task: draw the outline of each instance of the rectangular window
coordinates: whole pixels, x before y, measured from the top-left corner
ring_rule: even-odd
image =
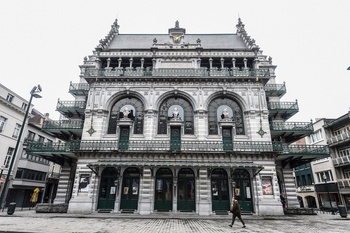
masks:
[[[14,148],[10,147],[9,146],[7,154],[4,161],[4,164],[3,164],[5,168],[8,168],[12,157],[13,156]]]
[[[319,172],[316,174],[318,178],[318,182],[321,183],[325,182],[324,177],[324,176],[326,177],[326,181],[328,182],[330,181],[334,181],[333,176],[331,170],[326,171],[320,172]]]
[[[344,178],[349,179],[350,179],[350,169],[346,169],[345,171],[344,169]]]
[[[35,137],[36,134],[34,132],[30,131],[28,131],[28,134],[27,139],[30,141],[34,141]]]
[[[39,136],[38,141],[39,143],[43,143],[45,138],[43,136]]]
[[[4,128],[6,120],[8,119],[4,118],[6,117],[0,116],[0,132],[2,132]]]
[[[318,130],[314,132],[314,133],[310,135],[310,141],[311,143],[315,143],[320,141],[323,140],[321,129]]]
[[[16,124],[13,134],[12,138],[13,137],[14,138],[18,138],[21,126],[20,124]]]
[[[23,102],[22,105],[22,109],[25,110],[26,110],[28,105],[26,105],[28,104]]]
[[[12,94],[8,93],[7,98],[6,97],[7,101],[12,102],[14,98],[14,96]]]

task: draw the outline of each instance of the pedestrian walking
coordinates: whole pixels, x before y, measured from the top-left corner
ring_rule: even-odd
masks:
[[[246,227],[244,222],[241,216],[241,212],[239,203],[238,202],[233,195],[232,199],[232,203],[230,211],[232,214],[232,221],[230,225],[228,226],[232,227],[237,216],[242,223],[243,225],[243,229],[244,228]]]

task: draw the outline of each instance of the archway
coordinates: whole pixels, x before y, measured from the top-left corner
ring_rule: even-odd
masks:
[[[194,173],[191,169],[187,168],[186,168],[179,170],[178,179],[178,194],[177,207],[179,211],[186,211],[190,212],[191,211],[195,211],[195,178]]]
[[[139,186],[140,176],[140,172],[138,168],[132,167],[125,170],[123,177],[121,200],[121,209],[126,210],[137,210],[138,206]]]
[[[154,209],[158,211],[171,211],[172,209],[172,200],[173,192],[172,194],[173,180],[173,176],[171,170],[167,168],[160,168],[157,172],[156,176],[155,187],[155,205]]]
[[[253,211],[253,205],[251,187],[250,176],[248,171],[244,169],[235,169],[233,173],[232,172],[233,186],[233,194],[238,201],[242,210],[244,211],[251,212]]]
[[[225,211],[229,210],[230,204],[229,198],[228,181],[228,176],[226,171],[222,169],[214,169],[212,172],[211,176],[212,204],[212,210],[215,211]]]
[[[103,171],[101,175],[101,179],[99,191],[98,205],[97,209],[114,209],[115,200],[116,192],[116,188],[114,183],[118,176],[118,172],[116,168],[114,167],[108,167],[103,170]]]

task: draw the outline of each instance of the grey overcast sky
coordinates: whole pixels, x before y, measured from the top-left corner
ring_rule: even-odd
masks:
[[[241,17],[249,36],[254,38],[264,54],[273,58],[273,64],[277,65],[276,75],[278,83],[286,82],[287,92],[281,101],[291,101],[298,100],[300,111],[289,121],[307,121],[320,117],[336,118],[348,112],[350,105],[349,93],[350,83],[350,73],[347,69],[350,65],[350,0],[295,0],[291,1],[275,0],[218,0],[214,1],[184,0],[100,0],[96,1],[74,0],[1,0],[0,5],[0,82],[24,98],[29,100],[29,93],[34,85],[40,84],[43,88],[42,99],[33,100],[36,109],[43,113],[49,112],[52,119],[58,119],[59,114],[55,111],[58,98],[62,100],[74,100],[68,92],[70,81],[79,83],[79,67],[82,63],[84,56],[90,55],[100,39],[104,38],[110,30],[110,26],[117,17],[121,34],[131,33],[140,34],[165,34],[178,20],[187,33],[235,33],[238,17]]]

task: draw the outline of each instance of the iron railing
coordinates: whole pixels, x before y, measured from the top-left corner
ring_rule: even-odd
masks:
[[[84,121],[80,120],[59,120],[57,121],[45,121],[43,125],[43,129],[49,130],[50,129],[83,129]]]
[[[298,102],[296,101],[294,102],[268,102],[268,109],[271,110],[296,110],[300,109],[298,107]]]
[[[313,132],[313,126],[312,122],[272,122],[270,125],[270,130],[275,131],[293,131],[291,132],[300,131],[308,131]]]
[[[70,83],[69,92],[82,91],[88,91],[89,89],[90,88],[88,83]]]
[[[89,68],[85,70],[84,75],[86,77],[107,77],[130,76],[181,76],[186,77],[193,76],[197,77],[199,76],[204,77],[211,76],[244,77],[269,77],[270,75],[269,70],[265,69],[253,69],[255,70],[243,69],[241,70],[237,68],[233,69],[224,68],[220,69],[213,68],[208,70],[208,69],[204,67],[198,68],[162,68],[153,69],[137,67],[138,68],[107,68],[101,69],[93,68]]]
[[[285,143],[277,142],[261,142],[257,141],[235,142],[224,143],[219,141],[215,142],[193,141],[182,141],[175,145],[169,140],[143,140],[127,141],[105,140],[83,140],[81,141],[75,141],[64,143],[28,143],[26,150],[31,153],[50,152],[69,152],[73,153],[79,151],[118,151],[116,150],[125,151],[164,151],[179,150],[185,152],[204,152],[208,151],[213,152],[262,152],[277,152],[278,154],[289,155],[287,154],[296,155],[323,155],[321,156],[329,155],[329,151],[328,146],[308,145],[289,145]]]
[[[334,136],[327,140],[327,143],[330,145],[342,142],[347,140],[350,139],[350,131],[347,131],[343,133],[338,135]]]
[[[85,109],[86,107],[86,101],[58,101],[56,108],[56,110],[60,110],[73,109]]]
[[[269,94],[269,95],[273,95],[271,94],[276,93],[278,95],[284,95],[286,92],[286,88],[285,84],[266,84],[264,87],[265,92]]]

